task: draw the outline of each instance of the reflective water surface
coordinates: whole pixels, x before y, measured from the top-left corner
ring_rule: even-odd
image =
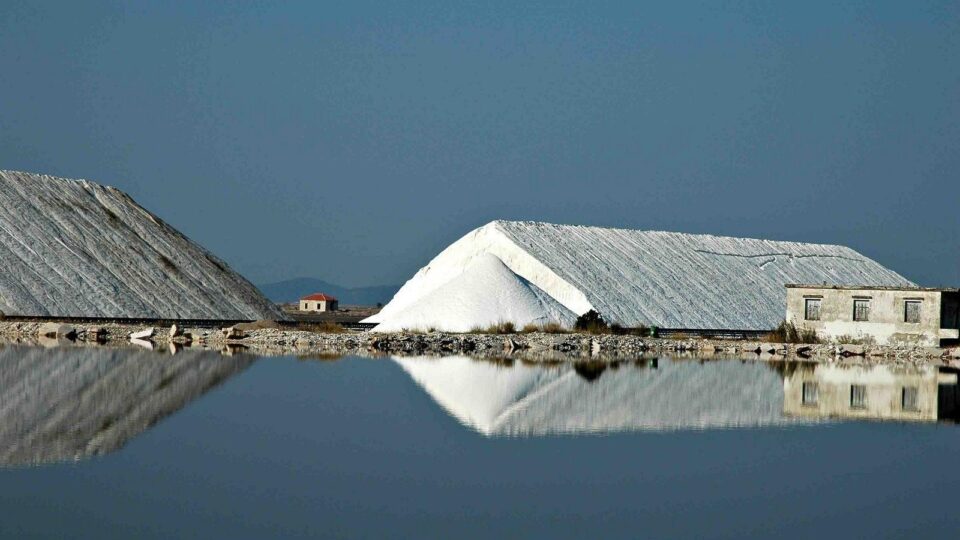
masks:
[[[761,538],[953,536],[958,525],[952,493],[960,476],[951,462],[959,449],[957,373],[935,368],[645,358],[611,364],[536,364],[508,359],[494,361],[465,358],[325,359],[268,358],[184,350],[173,356],[142,350],[7,347],[0,348],[0,534],[5,537],[441,537],[610,537]]]

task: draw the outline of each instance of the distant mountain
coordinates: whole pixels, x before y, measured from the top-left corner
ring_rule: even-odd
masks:
[[[294,302],[304,296],[312,293],[321,292],[329,294],[337,298],[342,305],[375,305],[379,303],[385,304],[390,301],[401,285],[390,285],[350,288],[340,286],[315,278],[295,278],[278,282],[258,285],[258,287],[263,294],[273,302],[282,303]]]

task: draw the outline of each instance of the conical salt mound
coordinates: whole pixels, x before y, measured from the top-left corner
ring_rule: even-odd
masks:
[[[454,332],[464,332],[505,322],[511,322],[518,328],[528,324],[557,323],[568,326],[575,320],[573,314],[540,289],[515,274],[496,257],[489,254],[480,254],[467,264],[463,272],[419,299],[400,313],[377,326],[375,330],[385,332],[407,330],[436,330]]]

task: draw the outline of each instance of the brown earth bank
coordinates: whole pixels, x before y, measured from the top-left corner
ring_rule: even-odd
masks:
[[[659,355],[753,359],[767,360],[856,361],[871,363],[898,363],[933,364],[960,367],[960,348],[898,347],[867,345],[770,343],[738,340],[688,339],[661,339],[628,335],[594,335],[578,333],[552,333],[484,334],[336,332],[283,329],[268,321],[249,323],[218,329],[202,328],[150,327],[124,324],[78,325],[55,323],[0,321],[0,343],[52,346],[137,346],[176,353],[186,347],[220,351],[226,354],[245,352],[266,356],[334,357],[340,355],[383,356],[396,355],[466,355],[496,358],[510,357],[546,361],[616,360]]]
[[[284,304],[279,307],[289,319],[299,322],[324,322],[347,323],[356,323],[376,314],[382,309],[375,306],[366,306],[344,305],[340,306],[336,311],[318,312],[300,311],[297,304]]]

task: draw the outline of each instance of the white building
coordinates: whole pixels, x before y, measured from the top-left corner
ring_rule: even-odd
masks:
[[[301,298],[299,304],[299,310],[304,311],[319,312],[336,311],[338,308],[338,301],[335,297],[322,293],[317,293]]]
[[[851,339],[881,345],[949,346],[957,343],[960,333],[958,310],[960,306],[960,290],[947,288],[818,285],[801,285],[787,284],[786,320],[801,330],[815,331],[820,338],[829,341]]]

